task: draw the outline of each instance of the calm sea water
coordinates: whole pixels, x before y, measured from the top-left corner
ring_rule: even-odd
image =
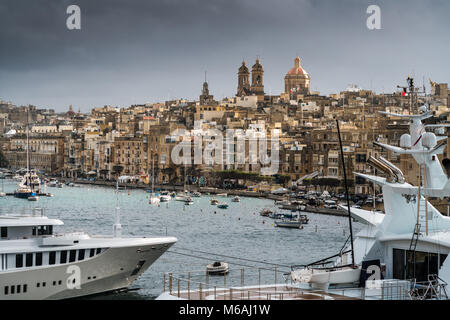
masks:
[[[175,236],[179,241],[169,250],[187,253],[198,258],[166,252],[133,284],[132,288],[141,288],[137,291],[112,295],[104,295],[95,298],[110,299],[155,299],[163,290],[163,272],[185,272],[193,270],[204,270],[206,265],[217,260],[230,262],[230,268],[242,268],[232,263],[268,267],[266,265],[223,258],[181,250],[189,249],[285,265],[302,264],[314,261],[337,253],[349,235],[347,218],[308,213],[309,223],[303,230],[279,228],[274,227],[273,220],[259,215],[259,211],[264,208],[275,208],[273,200],[252,198],[242,198],[240,203],[233,203],[230,198],[217,198],[229,204],[229,209],[220,209],[209,204],[210,196],[194,197],[194,205],[186,206],[181,202],[173,200],[167,204],[162,203],[160,207],[148,204],[149,194],[142,190],[125,190],[119,192],[119,203],[123,235],[144,236]],[[54,188],[48,187],[47,192],[53,193],[54,197],[40,197],[39,202],[31,202],[9,196],[0,199],[0,206],[3,212],[25,210],[36,207],[44,208],[46,216],[62,219],[65,224],[56,231],[84,231],[90,234],[112,234],[116,202],[116,191],[112,188],[83,185],[74,187]],[[4,179],[4,192],[11,192],[16,188],[17,182]],[[361,228],[361,224],[353,223],[355,232]]]

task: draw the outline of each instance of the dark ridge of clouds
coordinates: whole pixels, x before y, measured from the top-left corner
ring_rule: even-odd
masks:
[[[84,111],[107,104],[126,106],[130,104],[184,97],[191,99],[199,98],[204,71],[208,69],[208,80],[212,93],[218,98],[235,95],[237,83],[236,72],[243,58],[251,66],[259,54],[265,70],[265,89],[266,93],[279,94],[283,89],[283,78],[297,54],[301,56],[303,65],[312,77],[312,89],[326,93],[342,91],[349,83],[356,83],[363,87],[391,93],[408,74],[416,75],[418,83],[429,77],[436,81],[447,82],[450,69],[448,63],[450,24],[447,16],[450,11],[450,2],[442,0],[421,1],[417,0],[339,0],[161,0],[157,1],[119,0],[91,0],[67,1],[43,0],[29,1],[3,0],[0,4],[0,99],[10,100],[17,104],[33,104],[65,111],[70,103]],[[66,7],[71,4],[79,4],[82,12],[82,31],[70,31],[66,29]],[[382,30],[370,31],[366,28],[366,9],[369,4],[378,4],[382,11]]]

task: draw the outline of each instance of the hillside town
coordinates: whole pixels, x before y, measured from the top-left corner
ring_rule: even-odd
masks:
[[[370,156],[383,156],[402,170],[408,182],[417,185],[419,177],[418,165],[407,155],[398,155],[375,146],[372,141],[396,145],[403,134],[408,132],[409,124],[407,120],[384,115],[380,111],[402,114],[412,114],[410,97],[402,87],[393,88],[391,93],[378,93],[351,85],[339,93],[323,95],[310,89],[312,78],[303,66],[300,57],[296,57],[284,78],[284,91],[278,95],[268,95],[264,89],[264,69],[261,60],[257,58],[251,69],[244,60],[237,70],[236,89],[234,96],[217,101],[209,89],[207,79],[199,89],[200,94],[198,100],[179,99],[157,103],[147,103],[121,108],[113,106],[95,107],[87,114],[70,105],[66,113],[34,106],[17,106],[12,102],[0,101],[0,166],[15,170],[26,167],[27,123],[29,130],[30,167],[46,175],[76,180],[114,181],[119,177],[128,177],[131,182],[161,185],[191,185],[227,188],[252,188],[256,190],[271,190],[281,187],[318,187],[322,190],[341,188],[343,175],[336,124],[339,119],[347,172],[352,194],[373,194],[373,185],[358,177],[354,177],[353,172],[372,173],[374,169],[366,163]],[[419,97],[419,104],[427,102],[439,121],[450,121],[448,105],[450,92],[447,83],[436,83],[429,79],[431,91]],[[256,159],[264,147],[271,160]],[[183,153],[182,162],[173,155]],[[450,155],[447,147],[443,155]]]

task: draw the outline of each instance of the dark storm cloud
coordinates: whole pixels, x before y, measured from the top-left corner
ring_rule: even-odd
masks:
[[[300,55],[304,66],[312,76],[312,88],[326,93],[341,91],[349,83],[357,83],[364,87],[390,91],[410,73],[445,82],[449,73],[447,41],[450,27],[447,17],[450,7],[448,1],[400,0],[396,1],[336,0],[164,0],[159,1],[129,0],[85,0],[75,1],[39,0],[33,1],[1,0],[0,5],[0,97],[21,104],[31,103],[43,107],[51,107],[61,110],[72,104],[85,110],[106,104],[126,106],[130,104],[180,97],[195,98],[199,94],[206,69],[212,92],[217,98],[234,95],[236,88],[236,70],[243,58],[251,65],[259,54],[265,70],[265,88],[267,93],[278,94],[283,90],[283,76],[291,66],[296,55]],[[70,31],[66,28],[66,7],[71,4],[80,5],[82,13],[82,30]],[[366,9],[369,4],[378,4],[382,11],[382,30],[370,31],[366,27]]]

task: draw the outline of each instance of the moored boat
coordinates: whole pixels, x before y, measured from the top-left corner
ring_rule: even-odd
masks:
[[[230,206],[226,203],[218,203],[217,206],[218,208],[222,209],[226,209]]]
[[[208,264],[206,268],[206,272],[210,275],[223,275],[227,274],[229,270],[228,263],[224,262],[218,262],[220,261],[209,264]]]
[[[233,197],[232,202],[240,202],[241,200],[242,199],[238,196],[234,196],[236,197]]]

